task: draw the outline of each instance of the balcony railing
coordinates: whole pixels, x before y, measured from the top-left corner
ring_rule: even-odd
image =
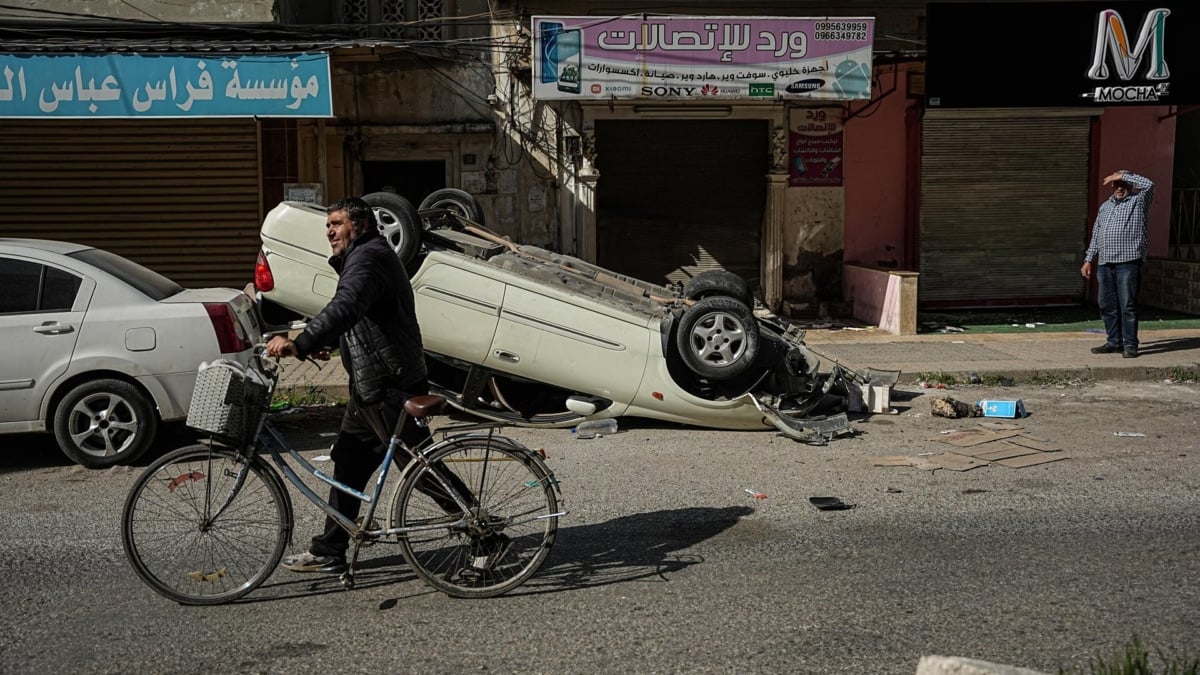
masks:
[[[1169,255],[1170,259],[1194,262],[1200,260],[1200,188],[1180,188],[1172,190],[1169,244]]]

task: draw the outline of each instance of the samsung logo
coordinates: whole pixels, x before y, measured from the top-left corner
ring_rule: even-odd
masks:
[[[792,82],[786,86],[787,93],[804,93],[814,91],[824,86],[825,80],[818,78],[814,78]]]

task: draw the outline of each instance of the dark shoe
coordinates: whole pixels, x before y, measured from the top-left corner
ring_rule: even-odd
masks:
[[[1124,347],[1122,354],[1123,358],[1136,358],[1139,356],[1138,349],[1135,347]]]
[[[1118,345],[1113,345],[1107,343],[1101,346],[1091,348],[1091,352],[1095,354],[1099,354],[1114,353],[1122,351],[1122,347]]]
[[[295,572],[304,572],[339,573],[345,571],[347,567],[345,558],[340,556],[327,556],[315,555],[308,551],[285,558],[282,563],[282,567]]]

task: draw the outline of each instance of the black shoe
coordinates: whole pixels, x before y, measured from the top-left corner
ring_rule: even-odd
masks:
[[[1096,347],[1091,348],[1091,353],[1098,354],[1114,353],[1122,351],[1122,347],[1118,345],[1114,345],[1106,343],[1106,344]]]
[[[347,567],[345,558],[340,556],[327,556],[315,555],[308,551],[285,558],[282,563],[282,567],[295,572],[304,572],[339,573],[345,571]]]
[[[1137,347],[1124,347],[1122,354],[1123,358],[1137,358],[1139,355]]]

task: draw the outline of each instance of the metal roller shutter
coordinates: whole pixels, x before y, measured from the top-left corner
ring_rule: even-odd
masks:
[[[6,120],[0,129],[0,236],[54,239],[78,242],[113,251],[157,271],[188,287],[221,286],[240,288],[250,282],[260,241],[259,152],[257,124],[252,120],[187,120],[183,121],[101,120],[78,121]]]
[[[1088,220],[1089,137],[1091,117],[1077,113],[1038,113],[1006,111],[927,111],[923,125],[920,213],[920,303],[927,307],[1063,304],[1082,301],[1085,286],[1079,274]]]
[[[766,121],[657,120],[653,121],[601,121],[596,124],[597,167],[600,173],[597,188],[597,261],[602,266],[652,283],[684,282],[706,269],[726,269],[741,276],[756,290],[759,286],[761,230],[765,205],[769,130]]]

